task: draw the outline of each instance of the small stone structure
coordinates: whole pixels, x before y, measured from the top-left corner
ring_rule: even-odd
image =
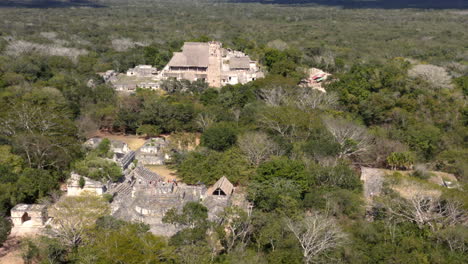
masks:
[[[104,73],[99,73],[99,75],[103,78],[105,82],[107,82],[111,80],[117,76],[117,72],[113,70],[109,70]]]
[[[11,218],[13,225],[11,232],[11,236],[23,236],[34,235],[40,233],[44,228],[47,224],[49,219],[47,212],[47,208],[45,205],[35,204],[18,204],[11,209]]]
[[[129,168],[130,164],[134,161],[136,154],[134,151],[130,151],[125,154],[115,153],[114,156],[114,161],[118,164],[119,164],[123,171],[124,170],[128,168]]]
[[[111,140],[111,145],[110,149],[115,153],[125,154],[131,151],[130,150],[129,145],[124,142],[116,140]]]
[[[157,76],[158,72],[157,68],[155,68],[150,65],[139,65],[134,68],[130,68],[127,72],[127,76],[144,77],[153,77]]]
[[[110,84],[114,87],[116,91],[122,92],[131,93],[135,92],[137,88],[153,89],[154,90],[160,88],[160,75],[158,70],[150,65],[137,65],[136,67],[128,69],[126,73],[115,73],[115,71],[109,71],[100,74],[106,83]]]
[[[159,175],[151,171],[145,167],[141,165],[138,165],[133,171],[131,176],[133,181],[134,179],[138,187],[139,186],[150,186],[155,183],[158,182],[163,181],[163,178]]]
[[[88,148],[89,149],[93,149],[97,148],[102,141],[103,140],[102,138],[95,137],[88,139],[84,144],[84,146]]]
[[[11,209],[11,218],[12,222],[15,227],[25,226],[32,227],[43,227],[48,219],[47,213],[47,209],[45,205],[35,204],[18,204]]]
[[[131,151],[127,143],[117,140],[110,140],[110,150],[115,153],[124,154],[131,152]],[[102,141],[103,139],[104,138],[95,137],[88,139],[83,145],[89,149],[96,149]]]
[[[85,191],[99,195],[101,195],[106,192],[107,188],[104,184],[98,181],[92,180],[88,178],[72,172],[70,179],[67,182],[67,195],[72,196],[77,196],[81,194],[81,193]],[[80,186],[80,178],[83,177],[85,181],[85,183],[83,187]]]
[[[167,151],[168,141],[163,138],[151,138],[145,142],[145,143],[141,148],[137,150],[136,154],[136,158],[139,163],[146,165],[160,165],[164,164],[166,160],[170,159],[170,156]]]

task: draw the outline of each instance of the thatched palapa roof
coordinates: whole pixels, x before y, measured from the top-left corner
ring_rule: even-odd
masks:
[[[209,59],[209,43],[193,42],[186,42],[182,48],[182,52],[175,52],[173,56],[168,65],[171,67],[208,67]]]
[[[207,192],[209,195],[213,195],[215,191],[219,189],[220,190],[226,195],[231,195],[234,189],[234,187],[232,183],[224,176],[223,176],[212,186],[207,190]]]
[[[229,65],[230,69],[250,69],[250,61],[251,61],[249,57],[234,57],[229,60]]]

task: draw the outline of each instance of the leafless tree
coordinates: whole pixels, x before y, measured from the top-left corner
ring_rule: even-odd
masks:
[[[339,158],[362,154],[369,150],[371,145],[372,139],[368,134],[365,128],[343,119],[339,119],[325,118],[324,122],[327,128],[341,148],[339,155]]]
[[[211,262],[213,262],[216,255],[217,256],[223,249],[223,247],[220,240],[219,233],[214,230],[214,228],[211,228],[206,231],[206,237],[207,243],[210,249]]]
[[[215,122],[215,117],[208,113],[201,113],[197,116],[196,121],[196,123],[201,130],[203,131],[210,126]]]
[[[238,124],[241,114],[241,109],[240,109],[236,107],[236,108],[229,109],[231,110],[229,111],[233,114],[235,122],[237,122]]]
[[[267,105],[274,106],[287,105],[296,107],[304,111],[312,109],[326,109],[333,108],[337,105],[338,101],[338,96],[334,93],[327,93],[308,87],[299,87],[293,90],[288,90],[281,87],[276,87],[269,89],[262,89],[260,94],[261,98],[265,101]]]
[[[304,261],[304,263],[314,263],[316,258],[330,250],[338,247],[344,243],[346,239],[346,235],[343,233],[334,220],[318,213],[312,213],[305,216],[302,220],[296,221],[287,218],[287,225],[301,245]]]
[[[68,149],[73,143],[66,140],[67,134],[73,129],[70,123],[64,122],[64,117],[65,113],[57,111],[47,106],[40,106],[24,102],[10,106],[12,110],[0,115],[0,133],[11,138],[18,148],[23,152],[30,167],[42,168],[49,167],[53,167],[67,159],[70,154]]]
[[[326,51],[321,52],[321,54],[313,57],[313,61],[314,60],[316,64],[322,64],[326,70],[327,69],[331,67],[329,66],[334,66],[335,64],[335,57],[334,53],[330,50],[326,50]]]
[[[434,231],[442,227],[453,226],[458,224],[467,225],[468,223],[468,213],[463,209],[463,205],[457,201],[449,201],[440,198],[440,195],[420,190],[414,190],[413,188],[411,195],[405,198],[399,197],[386,202],[386,207],[390,213],[395,217],[415,223],[421,228],[425,226],[429,226]]]
[[[269,111],[259,116],[259,121],[265,128],[270,129],[278,133],[283,137],[286,137],[293,125],[290,121],[285,113],[277,113],[273,111]]]
[[[298,108],[302,110],[315,109],[328,109],[336,107],[338,100],[338,96],[334,93],[325,93],[321,91],[307,87],[298,88],[296,97],[293,101]]]
[[[375,138],[375,144],[372,144],[369,149],[365,154],[366,155],[361,155],[361,162],[367,166],[372,167],[383,167],[387,165],[386,159],[391,153],[396,152],[403,152],[408,151],[408,147],[398,141],[377,137],[379,138]]]
[[[276,49],[281,50],[281,51],[286,49],[290,46],[287,43],[280,39],[276,39],[267,43],[267,46]]]
[[[0,118],[1,131],[7,135],[12,136],[16,135],[17,131],[23,130],[27,132],[32,134],[37,133],[41,135],[48,135],[58,127],[61,125],[57,121],[58,118],[60,118],[58,114],[53,112],[46,112],[43,107],[26,103],[22,103],[18,105],[12,105],[12,111],[8,112],[8,114],[2,118]]]
[[[276,88],[266,89],[261,89],[260,94],[261,97],[266,103],[267,104],[271,106],[279,106],[283,103],[284,103],[285,98],[287,95],[285,90],[281,87],[274,87]]]
[[[41,44],[24,41],[12,41],[7,47],[5,52],[10,55],[14,55],[15,56],[20,55],[24,53],[33,52],[39,53],[44,55],[57,56],[61,56],[68,57],[76,61],[78,56],[87,54],[88,52],[86,50],[82,49],[71,48],[65,47],[55,43],[46,45],[47,44]]]
[[[119,38],[111,40],[112,46],[115,50],[120,52],[125,51],[134,47],[135,47],[135,43],[132,39],[126,38]]]
[[[296,140],[303,140],[308,138],[311,132],[311,126],[313,126],[312,120],[314,117],[308,113],[298,114],[296,108],[288,106],[282,106],[280,107],[271,107],[267,108],[260,114],[259,119],[260,124],[265,128],[273,131],[291,141]]]
[[[79,196],[68,196],[64,197],[51,208],[50,207],[49,212],[53,218],[52,224],[51,235],[58,238],[64,243],[70,246],[75,247],[82,241],[83,237],[88,229],[93,226],[98,218],[108,214],[110,212],[108,204],[102,197],[87,193],[85,193]]]
[[[168,147],[163,150],[168,152],[174,149],[178,150],[179,151],[187,151],[192,150],[199,144],[199,140],[196,135],[196,134],[192,133],[176,132],[172,134],[171,135]]]
[[[91,137],[99,128],[98,126],[90,116],[91,115],[82,115],[76,122],[79,134],[87,138]]]
[[[54,40],[57,39],[58,35],[56,32],[41,32],[40,34],[41,36],[50,40]]]
[[[451,74],[455,79],[464,75],[468,75],[468,65],[460,64],[462,63],[451,61],[453,62],[449,62],[445,65],[444,66]]]
[[[231,251],[237,246],[241,247],[245,247],[247,243],[248,239],[252,233],[253,229],[250,216],[246,212],[240,208],[235,206],[225,208],[220,217],[221,221],[221,225],[225,228],[226,234],[224,240],[225,247],[227,252]]]
[[[425,80],[431,84],[436,88],[452,88],[453,86],[451,82],[451,78],[445,68],[434,65],[428,64],[420,64],[413,67],[409,72],[409,76],[414,77],[419,77]]]
[[[464,253],[468,252],[468,228],[465,226],[458,225],[460,226],[451,227],[438,231],[436,234],[438,242],[444,243],[449,247],[451,251],[459,251]]]
[[[240,136],[238,140],[238,144],[240,148],[246,155],[252,165],[258,165],[273,155],[281,155],[281,150],[279,145],[269,138],[267,134],[262,132],[249,132]]]

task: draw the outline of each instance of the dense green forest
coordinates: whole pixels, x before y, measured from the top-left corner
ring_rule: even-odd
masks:
[[[71,171],[97,169],[96,177],[118,177],[120,171],[102,160],[107,150],[88,153],[81,145],[97,129],[113,133],[201,134],[201,145],[190,151],[179,151],[170,162],[183,182],[213,184],[222,174],[242,189],[253,206],[251,213],[232,206],[226,209],[218,222],[208,221],[206,209],[199,203],[188,203],[182,212],[167,214],[164,220],[184,228],[168,239],[151,234],[146,225],[121,221],[106,215],[106,200],[93,200],[90,206],[100,208],[102,214],[92,215],[81,240],[71,244],[52,236],[23,242],[25,262],[33,263],[465,263],[468,256],[467,198],[468,166],[468,39],[466,10],[340,8],[332,5],[265,4],[260,1],[229,1],[101,0],[29,8],[15,1],[0,7],[0,244],[4,241],[11,227],[6,217],[13,206],[19,203],[51,202]],[[220,40],[225,46],[243,51],[266,67],[267,77],[247,84],[214,89],[201,82],[170,81],[163,84],[164,93],[141,89],[131,95],[118,94],[95,73],[112,69],[122,72],[139,64],[150,64],[161,69],[186,41],[205,41]],[[403,170],[416,169],[406,176],[396,172],[385,184],[382,196],[370,202],[364,198],[359,173],[360,166]],[[403,182],[416,186],[436,189],[440,194],[437,199],[420,201],[426,214],[418,218],[409,212],[414,204],[391,187]],[[333,73],[324,93],[297,86],[310,66]],[[429,171],[443,171],[457,176],[459,189],[448,189],[428,183]],[[324,243],[306,243],[310,237]]]

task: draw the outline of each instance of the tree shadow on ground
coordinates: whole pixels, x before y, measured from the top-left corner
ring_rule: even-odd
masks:
[[[377,9],[403,9],[407,8],[424,9],[468,9],[468,1],[464,0],[229,0],[227,1],[238,3],[256,3],[267,4],[290,5],[311,5],[334,6],[349,9],[362,9],[366,8]]]
[[[105,6],[95,1],[89,0],[0,0],[0,8],[57,8],[80,7],[89,7],[96,8],[105,7]]]

